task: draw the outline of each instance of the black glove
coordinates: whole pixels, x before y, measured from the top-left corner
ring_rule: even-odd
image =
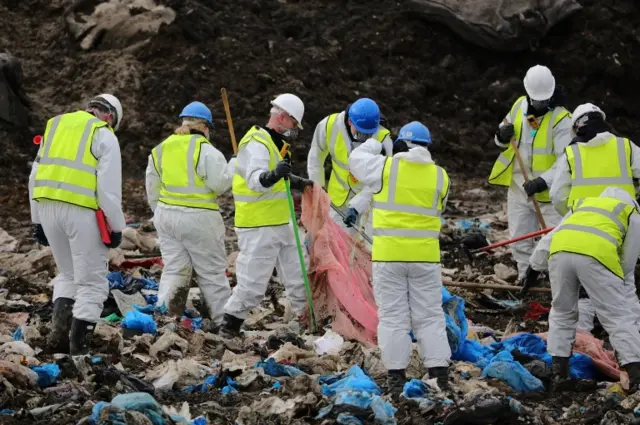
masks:
[[[280,179],[289,177],[291,173],[292,169],[291,164],[286,160],[281,160],[277,165],[275,169],[270,171],[264,172],[260,175],[259,180],[263,187],[268,188],[272,186],[280,180]]]
[[[498,128],[496,132],[496,136],[500,142],[504,144],[509,143],[514,136],[515,132],[513,124],[509,123]]]
[[[349,208],[347,213],[343,220],[344,224],[348,227],[353,227],[355,224],[357,220],[358,216],[358,211],[354,208]]]
[[[32,227],[32,236],[35,241],[40,244],[45,246],[49,246],[49,243],[47,238],[44,232],[43,228],[41,224],[33,224]]]
[[[394,155],[398,153],[404,152],[408,152],[409,150],[408,146],[404,140],[397,140],[393,145],[393,153]]]
[[[104,244],[109,248],[117,248],[120,244],[122,240],[122,232],[112,232],[110,233],[111,243],[109,244]]]
[[[548,187],[546,182],[541,176],[536,178],[528,181],[523,184],[523,187],[528,196],[532,196],[537,193],[545,191]]]
[[[290,187],[297,190],[304,191],[306,187],[311,186],[315,183],[311,180],[303,178],[293,174],[290,174],[289,178],[290,180]]]
[[[467,249],[472,250],[480,249],[485,247],[489,245],[489,244],[485,236],[481,233],[476,231],[477,232],[470,232],[466,234],[462,237],[461,242]]]
[[[529,288],[536,286],[540,272],[535,270],[529,265],[526,271],[525,276],[520,283],[522,287],[520,293],[525,294]]]

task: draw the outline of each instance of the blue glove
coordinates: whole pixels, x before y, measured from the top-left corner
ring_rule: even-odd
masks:
[[[354,226],[357,220],[358,216],[358,211],[354,208],[349,208],[347,213],[344,219],[343,220],[344,224],[349,228]]]
[[[43,228],[41,224],[33,224],[32,227],[32,236],[35,241],[40,244],[45,246],[49,246],[49,243],[47,238],[44,232]]]

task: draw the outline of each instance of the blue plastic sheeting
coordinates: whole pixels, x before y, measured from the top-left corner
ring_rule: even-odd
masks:
[[[329,406],[320,410],[316,419],[321,419],[329,415],[334,406],[340,406],[349,405],[363,409],[371,409],[375,417],[375,424],[393,425],[397,423],[394,416],[397,409],[379,396],[380,391],[374,381],[363,372],[361,368],[357,366],[353,366],[346,373],[332,376],[321,377],[319,381],[323,385],[322,392],[325,396],[335,397],[334,402]],[[337,423],[341,424],[354,425],[363,424],[359,419],[343,411],[336,419]]]
[[[126,313],[121,325],[124,328],[140,330],[144,333],[149,333],[155,335],[157,332],[157,325],[154,320],[152,316],[148,315],[136,310],[134,310]]]
[[[144,284],[143,289],[158,290],[159,286],[153,279],[147,278],[135,278],[130,275],[123,275],[120,271],[115,271],[107,274],[107,278],[109,282],[110,289],[124,289],[133,282],[140,283]]]
[[[30,366],[31,369],[38,374],[38,379],[37,384],[42,388],[47,387],[54,384],[57,380],[61,373],[60,367],[55,363],[48,363],[38,366]]]
[[[457,228],[463,230],[476,229],[482,231],[482,233],[485,233],[491,229],[491,227],[488,222],[484,222],[478,219],[472,219],[468,220],[464,219],[463,220],[459,220],[455,223]]]
[[[274,358],[269,358],[265,361],[260,361],[255,364],[255,368],[263,368],[266,374],[273,377],[280,377],[284,376],[295,377],[304,373],[299,369],[295,367],[288,365],[280,364],[276,362]]]
[[[181,390],[184,392],[189,392],[187,393],[195,392],[199,392],[203,393],[208,391],[210,388],[215,386],[217,381],[217,375],[211,375],[204,379],[202,383],[195,385],[191,385],[186,387]]]
[[[468,325],[464,310],[464,300],[456,296],[452,296],[443,286],[442,291],[443,308],[446,318],[447,332],[453,360],[457,360],[470,362],[483,370],[483,376],[488,376],[503,380],[508,383],[517,391],[538,391],[542,389],[542,383],[518,362],[514,360],[510,353],[516,349],[523,354],[542,360],[550,366],[551,362],[551,357],[547,352],[546,342],[540,337],[530,333],[523,333],[499,342],[486,346],[481,344],[477,341],[467,339]],[[591,358],[582,354],[574,354],[570,361],[570,372],[572,377],[582,379],[593,379],[596,375],[596,369]],[[484,371],[490,365],[490,371]]]
[[[493,357],[487,366],[483,370],[482,377],[488,377],[500,379],[506,382],[517,391],[544,391],[544,386],[540,380],[534,376],[521,364],[515,360],[509,351],[502,351]]]
[[[0,409],[0,415],[8,415],[10,416],[14,414],[15,412],[13,410],[9,409]]]
[[[23,340],[23,334],[22,327],[18,327],[14,333],[12,335],[13,340],[14,340],[18,341]]]
[[[94,405],[89,421],[91,425],[127,425],[124,415],[124,411],[136,411],[142,413],[151,421],[153,425],[169,425],[174,423],[186,425],[207,425],[207,420],[203,417],[199,417],[190,422],[178,415],[171,415],[169,419],[165,420],[162,413],[162,407],[150,394],[137,392],[117,395],[110,403],[100,401]],[[106,409],[107,413],[102,412]],[[101,417],[106,420],[101,420]]]
[[[368,392],[379,396],[381,393],[376,384],[369,376],[367,376],[359,366],[356,365],[351,367],[348,371],[343,374],[339,375],[337,380],[328,384],[322,382],[322,394],[326,396],[335,396],[338,392],[355,390]]]

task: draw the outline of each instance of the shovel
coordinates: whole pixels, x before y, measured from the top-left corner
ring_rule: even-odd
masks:
[[[483,252],[488,252],[494,249],[524,240],[545,234],[550,232],[555,228],[552,227],[540,230],[517,237],[509,240],[496,243],[485,246],[480,248],[472,249],[466,244],[462,241],[461,246],[470,261],[474,261],[473,260],[476,254]]]

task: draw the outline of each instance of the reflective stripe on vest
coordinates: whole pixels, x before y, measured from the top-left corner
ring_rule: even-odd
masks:
[[[567,110],[561,107],[557,107],[545,114],[540,125],[533,138],[531,169],[533,177],[539,177],[553,166],[555,161],[553,129],[563,118],[572,116]],[[510,186],[512,181],[513,167],[520,164],[514,165],[515,151],[510,144],[509,147],[500,154],[493,167],[489,179],[490,184],[505,186]],[[520,146],[524,124],[522,105],[527,99],[523,96],[514,103],[510,112],[510,119],[514,126],[515,138]],[[550,202],[549,188],[543,192],[535,194],[535,198],[541,202]]]
[[[444,169],[432,163],[426,164],[410,162],[397,157],[386,158],[383,171],[381,191],[373,196],[373,235],[372,260],[380,262],[425,262],[440,263],[439,237],[441,225],[442,204],[449,186],[449,179]]]
[[[579,200],[573,209],[572,215],[564,221],[553,235],[550,250],[550,256],[558,252],[569,252],[589,256],[595,259],[620,278],[624,278],[620,255],[623,242],[628,229],[629,217],[635,210],[633,207],[614,198],[602,197],[590,197]]]
[[[290,220],[287,193],[284,179],[279,180],[268,192],[256,192],[248,188],[246,181],[240,170],[236,167],[236,171],[233,178],[232,188],[235,207],[235,227],[242,228],[250,228],[283,225],[288,224]],[[268,149],[270,157],[269,162],[269,170],[274,170],[282,157],[277,147],[268,132],[255,125],[245,135],[238,145],[239,152],[246,147],[247,143],[254,141],[261,143]]]
[[[33,199],[48,199],[60,201],[96,210],[98,209],[96,171],[98,162],[91,152],[92,139],[96,129],[107,126],[107,123],[84,111],[78,111],[57,116],[48,121],[44,136],[44,141],[40,148],[37,160],[38,164],[34,184]]]
[[[197,175],[196,170],[201,150],[201,145],[209,142],[203,135],[180,135],[174,134],[153,149],[152,154],[154,164],[162,182],[160,193],[159,202],[166,204],[186,207],[219,210],[216,200],[216,193],[207,187],[202,179]]]
[[[332,165],[332,170],[327,189],[330,198],[333,205],[339,207],[344,205],[348,197],[350,190],[357,194],[362,190],[363,186],[350,172],[348,164],[348,160],[351,149],[351,144],[346,142],[351,140],[349,135],[349,131],[345,123],[345,111],[330,115],[327,121],[326,136],[326,143],[330,150]],[[378,130],[372,137],[382,143],[386,137],[390,135],[390,131],[380,125]]]
[[[629,140],[613,136],[605,143],[598,146],[589,146],[588,144],[576,143],[565,148],[567,160],[571,170],[571,189],[568,200],[568,206],[571,207],[577,200],[588,197],[597,197],[608,187],[617,187],[622,189],[635,199],[635,189],[633,183],[631,164],[631,148]]]

